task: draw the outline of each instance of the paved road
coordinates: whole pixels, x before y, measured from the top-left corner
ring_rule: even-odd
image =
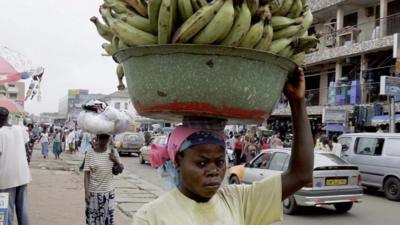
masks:
[[[349,212],[345,214],[340,214],[336,213],[333,207],[309,208],[303,208],[299,214],[295,216],[284,215],[284,221],[276,224],[283,225],[318,225],[322,224],[331,225],[345,225],[349,224],[354,225],[400,225],[400,202],[393,202],[385,199],[381,193],[377,192],[369,192],[364,195],[364,203],[355,204]],[[161,186],[161,181],[155,170],[148,165],[141,165],[137,157],[128,156],[124,156],[123,161],[125,166],[128,171],[158,186]]]

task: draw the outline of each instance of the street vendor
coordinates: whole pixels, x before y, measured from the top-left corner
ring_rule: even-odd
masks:
[[[233,225],[265,225],[281,220],[283,211],[281,202],[312,180],[313,164],[313,141],[304,99],[305,93],[305,82],[304,73],[300,70],[286,82],[284,91],[290,103],[292,115],[294,132],[294,139],[289,167],[286,172],[249,185],[233,185],[221,187],[227,167],[225,159],[226,156],[224,134],[219,130],[207,128],[201,129],[183,125],[176,128],[171,134],[166,148],[160,151],[157,155],[152,157],[152,164],[162,165],[172,161],[177,175],[176,183],[177,187],[159,198],[143,206],[134,217],[133,225],[186,225],[190,224],[203,225],[216,225],[220,224]]]

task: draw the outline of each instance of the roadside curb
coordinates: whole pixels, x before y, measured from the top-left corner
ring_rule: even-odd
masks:
[[[114,177],[114,182],[116,193],[116,200],[118,208],[126,215],[131,218],[132,218],[135,213],[139,209],[144,205],[156,199],[166,192],[159,187],[144,180],[135,175],[131,174],[126,175],[122,174]]]

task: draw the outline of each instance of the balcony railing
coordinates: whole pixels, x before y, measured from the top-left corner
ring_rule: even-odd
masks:
[[[320,49],[336,47],[345,46],[360,42],[371,40],[391,35],[400,32],[400,13],[397,13],[390,16],[383,18],[376,19],[363,23],[358,24],[353,26],[347,26],[339,30],[336,30],[336,23],[328,23],[324,24],[324,29],[321,31],[317,31],[321,36],[320,41],[321,39]],[[382,37],[381,34],[381,24],[383,24]]]
[[[359,84],[359,82],[346,82],[328,88],[312,89],[306,91],[305,101],[307,106],[336,106],[353,105],[375,103],[386,103],[388,97],[379,95],[380,82],[367,82],[363,84]],[[276,106],[276,109],[280,110],[288,108],[288,102],[285,96],[282,96]],[[400,97],[395,98],[400,102]]]

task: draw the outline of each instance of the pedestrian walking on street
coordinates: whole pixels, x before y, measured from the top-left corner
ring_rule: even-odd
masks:
[[[123,165],[122,165],[117,151],[113,151],[109,146],[111,136],[107,134],[101,134],[96,136],[94,143],[94,149],[90,151],[86,154],[84,166],[84,184],[85,188],[86,216],[86,225],[114,225],[115,194],[112,182],[113,178],[113,167],[117,166],[119,170],[123,171]]]
[[[55,131],[55,135],[53,141],[53,152],[55,156],[55,159],[60,159],[60,155],[62,151],[61,144],[61,134],[60,130],[56,129]]]
[[[204,225],[216,225],[220,224],[239,225],[266,225],[281,220],[283,212],[282,201],[290,196],[306,184],[312,181],[314,152],[312,135],[306,110],[305,97],[305,80],[303,71],[291,76],[285,86],[284,92],[288,98],[291,108],[293,124],[294,140],[288,168],[285,172],[249,185],[231,185],[220,188],[227,168],[225,159],[226,155],[223,128],[219,130],[201,129],[182,126],[175,128],[170,137],[166,148],[156,150],[151,158],[153,166],[160,165],[169,161],[173,161],[178,175],[176,188],[157,199],[143,206],[133,217],[133,225],[185,225],[189,224]]]
[[[342,147],[342,145],[338,142],[338,138],[336,135],[332,137],[332,153],[338,156],[339,157],[341,157]]]
[[[29,140],[29,136],[24,127],[18,126],[12,126],[8,124],[9,111],[5,107],[0,107],[0,193],[9,193],[8,206],[8,214],[6,218],[8,225],[13,225],[14,211],[16,212],[16,216],[18,221],[18,225],[30,225],[28,208],[27,185],[31,180],[31,176],[26,156],[25,145]]]
[[[242,162],[242,157],[241,159],[243,148],[243,142],[242,142],[240,134],[236,134],[235,138],[234,147],[234,165],[240,165]]]
[[[30,124],[27,124],[27,131],[29,136],[29,140],[27,144],[26,142],[26,154],[28,163],[29,165],[32,157],[32,155],[33,151],[35,142],[37,141],[37,137],[34,135],[33,128],[34,127],[32,123],[28,123]]]
[[[75,134],[73,130],[71,129],[67,135],[66,139],[66,143],[68,147],[68,149],[71,154],[74,153],[75,149],[74,144],[75,146]]]
[[[40,136],[40,141],[42,149],[42,154],[44,159],[45,157],[45,160],[48,156],[49,146],[49,137],[47,132],[46,129],[44,129]]]
[[[75,152],[78,152],[79,150],[79,148],[81,144],[81,138],[82,138],[81,134],[82,134],[81,130],[79,130],[76,128],[74,132],[75,136]]]

